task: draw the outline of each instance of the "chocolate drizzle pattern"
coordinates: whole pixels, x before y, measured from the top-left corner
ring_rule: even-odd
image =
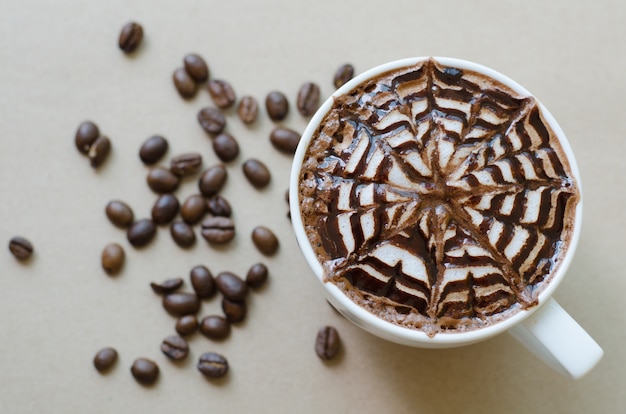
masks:
[[[306,233],[325,271],[325,280],[340,287],[351,299],[378,316],[396,324],[422,330],[429,335],[473,329],[493,324],[537,303],[537,298],[558,266],[570,239],[579,193],[565,155],[553,131],[543,119],[537,102],[531,97],[520,96],[504,85],[477,73],[443,66],[431,58],[417,65],[395,70],[365,82],[348,94],[337,97],[307,149],[300,179],[300,202]]]

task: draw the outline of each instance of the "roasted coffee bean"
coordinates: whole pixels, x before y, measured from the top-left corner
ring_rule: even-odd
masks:
[[[125,259],[125,253],[123,247],[116,243],[109,243],[103,250],[101,256],[101,261],[102,267],[108,274],[113,275],[119,272],[123,266]]]
[[[141,25],[135,22],[128,22],[122,29],[119,38],[118,44],[120,49],[125,53],[130,53],[137,49],[141,42],[143,38],[143,29]]]
[[[231,328],[229,323],[225,317],[214,315],[212,316],[208,316],[202,319],[199,329],[202,334],[211,339],[223,339],[227,337],[230,333]]]
[[[153,291],[157,294],[161,295],[168,294],[172,293],[178,289],[182,286],[184,282],[182,278],[170,278],[159,284],[152,282],[150,285]]]
[[[229,367],[228,362],[225,357],[219,354],[212,352],[208,352],[201,355],[197,366],[198,370],[207,377],[216,378],[224,376],[228,371]]]
[[[294,154],[301,138],[301,135],[295,131],[288,128],[282,127],[277,127],[271,132],[270,136],[270,140],[273,146],[280,151],[287,154]]]
[[[235,138],[231,135],[225,132],[223,132],[215,137],[212,142],[213,148],[215,153],[221,161],[226,162],[232,161],[238,156],[239,152],[239,147],[237,142]]]
[[[316,340],[315,345],[315,350],[317,354],[321,359],[325,360],[329,360],[333,358],[338,354],[340,347],[340,339],[339,335],[337,331],[334,327],[330,326],[325,326],[319,330]]]
[[[148,219],[143,219],[135,222],[128,228],[127,233],[127,238],[130,244],[136,247],[141,247],[146,245],[153,239],[156,234],[156,225],[152,220]]]
[[[153,384],[157,381],[159,374],[159,369],[157,364],[153,361],[146,358],[137,358],[134,362],[131,368],[131,372],[136,381],[144,385],[149,385]]]
[[[232,87],[228,82],[221,80],[211,80],[208,84],[208,91],[216,106],[222,109],[226,109],[231,107],[236,101],[236,97],[234,91]]]
[[[230,323],[236,323],[240,322],[244,320],[247,313],[247,307],[245,301],[232,301],[226,298],[223,298],[222,303],[222,308],[225,315],[227,319]]]
[[[153,167],[149,172],[147,176],[147,181],[148,185],[154,192],[159,193],[171,193],[177,189],[180,181],[179,177],[174,174],[169,170],[165,168],[161,167]]]
[[[197,88],[196,82],[194,80],[188,73],[184,68],[177,68],[173,73],[172,77],[174,85],[180,96],[185,99],[190,99],[196,94]]]
[[[134,214],[131,208],[125,203],[118,200],[114,200],[109,202],[105,208],[105,212],[109,220],[115,225],[122,228],[126,228],[132,224],[134,218]]]
[[[253,242],[257,248],[260,252],[266,255],[271,255],[275,254],[279,247],[279,242],[277,238],[273,232],[269,228],[262,226],[258,226],[253,229],[252,234],[252,238]]]
[[[333,83],[335,88],[339,88],[353,78],[354,74],[354,67],[349,64],[344,64],[338,68],[334,76]]]
[[[25,260],[29,258],[33,254],[34,250],[33,246],[30,241],[20,236],[16,236],[11,239],[9,243],[9,249],[15,258],[19,260]]]
[[[154,204],[151,212],[152,218],[155,224],[166,224],[170,222],[175,218],[178,213],[179,209],[179,203],[177,198],[172,194],[161,194],[157,199]]]
[[[190,273],[190,278],[192,286],[198,297],[202,299],[210,298],[214,294],[216,290],[216,285],[213,276],[207,267],[200,265],[193,267]]]
[[[75,135],[75,144],[78,150],[83,154],[88,154],[89,150],[92,145],[100,135],[99,129],[96,124],[90,121],[85,121],[79,125],[78,129]]]
[[[267,167],[260,161],[256,159],[250,159],[245,161],[243,165],[243,170],[244,174],[248,180],[254,187],[258,188],[262,188],[268,185],[271,179],[271,174]]]
[[[255,122],[258,116],[258,110],[259,112],[258,104],[255,98],[251,96],[243,96],[239,104],[238,111],[238,115],[242,122],[246,124],[250,124]]]
[[[203,82],[207,80],[209,76],[209,70],[207,65],[205,61],[202,57],[197,54],[187,54],[183,60],[185,69],[191,78],[197,82]]]
[[[202,164],[202,158],[201,154],[197,153],[186,153],[172,158],[170,165],[170,171],[179,176],[186,176],[195,174],[200,171]]]
[[[206,197],[210,197],[216,194],[221,190],[225,183],[227,178],[227,172],[226,168],[222,165],[216,165],[204,171],[199,181],[199,189],[202,195]]]
[[[88,154],[89,160],[90,158],[90,163],[93,168],[97,168],[104,163],[110,152],[111,148],[111,143],[108,137],[102,135],[95,140],[89,149]]]
[[[273,91],[267,95],[265,103],[267,112],[270,118],[275,121],[280,121],[285,119],[288,114],[289,110],[289,104],[287,99],[285,95],[278,91]]]
[[[207,199],[206,204],[208,212],[214,216],[219,216],[230,217],[232,213],[231,207],[227,200],[219,195],[214,196]]]
[[[178,334],[182,336],[187,336],[192,334],[196,332],[198,325],[198,321],[195,315],[186,315],[177,320],[175,328]]]
[[[162,303],[167,312],[174,316],[182,317],[183,316],[197,313],[200,307],[200,303],[199,299],[195,293],[171,293],[164,296]]]
[[[300,113],[304,116],[309,116],[313,115],[318,108],[320,103],[320,91],[319,87],[315,83],[308,82],[302,85],[298,93],[297,100],[297,106]]]
[[[246,284],[253,288],[257,288],[263,285],[266,281],[268,277],[268,268],[262,263],[255,263],[249,270],[246,277]]]
[[[248,291],[248,287],[244,281],[238,276],[230,272],[221,272],[215,279],[217,288],[225,297],[233,301],[242,301],[246,298]]]
[[[224,116],[221,111],[215,108],[211,107],[207,107],[200,110],[197,116],[198,121],[203,129],[210,135],[216,135],[222,132],[226,125],[226,120]]]
[[[189,347],[187,341],[181,337],[177,335],[171,335],[164,339],[161,345],[161,351],[169,358],[176,361],[185,359],[189,353]]]
[[[93,362],[94,366],[98,372],[102,373],[110,369],[114,365],[117,360],[118,354],[114,348],[110,347],[106,347],[99,351],[95,356]]]
[[[194,245],[196,240],[195,232],[191,226],[184,222],[180,221],[174,221],[170,227],[170,231],[172,238],[177,245],[184,248],[190,247]]]
[[[164,155],[167,152],[169,145],[166,139],[161,136],[156,135],[147,139],[142,145],[139,152],[139,156],[141,160],[144,164],[149,165],[153,164],[159,161]]]
[[[212,243],[225,243],[231,240],[235,237],[235,227],[234,223],[230,218],[221,216],[205,218],[202,223],[201,234],[206,240]]]
[[[182,219],[189,224],[194,224],[202,219],[206,212],[206,201],[201,195],[195,194],[188,197],[183,204],[180,211]]]

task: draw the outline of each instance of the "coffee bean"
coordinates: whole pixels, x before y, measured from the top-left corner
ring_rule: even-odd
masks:
[[[236,97],[234,91],[232,87],[228,82],[221,80],[211,80],[208,84],[208,90],[216,106],[222,109],[226,109],[231,107],[236,101]]]
[[[176,361],[185,359],[189,353],[189,347],[187,341],[181,337],[177,335],[172,335],[165,338],[162,342],[161,347],[161,351],[169,358]]]
[[[15,258],[19,260],[25,260],[29,258],[34,252],[34,248],[30,241],[20,236],[16,236],[11,239],[9,243],[9,249]]]
[[[349,64],[344,64],[338,68],[334,76],[333,83],[335,88],[339,88],[353,78],[354,74],[354,67]]]
[[[147,176],[147,181],[148,185],[154,192],[159,193],[171,193],[177,189],[180,181],[178,177],[166,168],[160,167],[153,167],[149,172]]]
[[[260,252],[266,255],[271,255],[275,254],[279,247],[279,242],[277,238],[273,232],[266,227],[262,226],[258,226],[253,229],[252,234],[252,238],[253,242],[257,248]]]
[[[153,291],[157,294],[161,295],[168,294],[172,293],[178,289],[182,286],[184,282],[182,278],[170,278],[159,284],[152,282],[150,285]]]
[[[160,160],[168,150],[169,145],[166,139],[161,136],[156,135],[147,139],[142,145],[139,152],[139,156],[141,160],[144,164],[149,165],[154,164]]]
[[[134,214],[131,208],[125,203],[118,200],[114,200],[109,202],[105,208],[105,212],[109,220],[115,225],[122,228],[126,228],[132,224],[134,218]]]
[[[325,360],[329,360],[333,358],[338,354],[340,347],[340,340],[339,335],[337,331],[334,327],[330,326],[325,326],[319,330],[316,340],[315,345],[315,350],[317,354],[321,359]]]
[[[248,288],[245,282],[238,276],[230,272],[221,272],[215,279],[218,290],[227,298],[233,301],[243,301],[248,293]]]
[[[193,334],[197,330],[198,324],[197,319],[195,315],[186,315],[180,318],[179,318],[176,324],[175,328],[178,334],[182,336],[187,336]]]
[[[234,160],[238,156],[239,152],[239,147],[237,142],[235,138],[231,135],[227,133],[223,132],[215,137],[212,144],[214,151],[218,158],[224,162],[228,162]]]
[[[271,132],[270,136],[270,140],[273,146],[280,151],[287,154],[294,154],[301,138],[301,135],[295,131],[288,128],[282,127],[277,127]]]
[[[182,219],[189,224],[194,224],[200,221],[206,212],[206,201],[201,195],[195,194],[188,197],[183,204],[180,211]]]
[[[235,237],[235,227],[234,223],[230,218],[221,216],[205,218],[202,223],[201,234],[206,240],[212,243],[225,243],[231,240]]]
[[[130,53],[137,49],[141,42],[143,38],[143,29],[141,25],[135,22],[128,22],[122,29],[119,38],[118,44],[120,49],[125,53]]]
[[[186,223],[181,221],[174,221],[170,227],[170,231],[172,238],[177,245],[184,248],[190,247],[195,244],[196,238],[194,231],[192,227]]]
[[[268,277],[268,270],[266,266],[262,263],[255,263],[249,270],[246,277],[246,284],[253,288],[258,288],[263,285],[266,281]]]
[[[110,369],[115,363],[117,359],[118,355],[117,351],[111,347],[106,347],[101,350],[96,354],[94,358],[93,363],[95,367],[98,372],[102,373]]]
[[[154,237],[156,233],[156,226],[152,220],[147,219],[143,219],[135,222],[128,228],[127,233],[127,238],[130,244],[136,247],[141,247],[147,245]]]
[[[177,68],[173,73],[172,77],[174,85],[180,96],[185,99],[190,99],[195,95],[197,90],[197,86],[194,80],[188,73],[184,68]]]
[[[222,132],[226,125],[226,120],[224,116],[221,111],[215,108],[207,107],[200,110],[197,116],[198,121],[203,129],[210,135],[216,135]]]
[[[151,213],[152,215],[152,219],[155,224],[166,224],[172,221],[178,213],[179,209],[179,203],[176,197],[172,194],[163,194],[158,197],[153,206]]]
[[[108,137],[104,136],[99,136],[94,142],[89,149],[88,154],[89,160],[90,158],[90,163],[93,168],[97,168],[104,163],[111,149],[111,143]]]
[[[159,369],[157,364],[153,361],[146,358],[137,358],[134,362],[131,368],[131,372],[136,381],[144,385],[150,385],[155,383],[158,378],[159,374]]]
[[[199,181],[199,189],[202,195],[206,197],[210,197],[216,194],[221,190],[225,183],[227,178],[227,172],[226,168],[222,165],[216,165],[204,171]]]
[[[205,61],[202,57],[197,54],[187,54],[183,60],[185,69],[191,78],[192,78],[197,82],[203,82],[207,80],[209,76],[209,70],[207,65]]]
[[[216,378],[224,376],[228,371],[229,367],[228,362],[225,357],[219,354],[212,352],[208,352],[201,355],[197,366],[198,370],[207,377]]]
[[[108,274],[113,275],[119,272],[123,266],[125,259],[125,253],[123,247],[116,243],[110,243],[103,249],[101,257],[101,261],[102,267]]]
[[[251,96],[244,96],[241,100],[238,109],[238,115],[242,122],[246,124],[250,124],[256,121],[258,114],[259,109],[258,104],[255,98]]]
[[[202,156],[198,153],[186,153],[175,157],[171,159],[170,168],[171,172],[178,176],[186,176],[195,174],[201,170],[202,164]]]
[[[265,103],[267,112],[270,118],[275,121],[280,121],[285,119],[288,114],[289,110],[289,104],[287,99],[285,95],[278,91],[273,91],[267,95]]]
[[[222,303],[222,308],[225,315],[227,319],[230,323],[236,323],[240,322],[244,320],[247,313],[247,307],[245,301],[232,301],[226,298],[223,298]]]
[[[256,159],[250,159],[245,161],[243,165],[243,170],[244,174],[250,183],[257,188],[262,188],[268,185],[271,179],[271,174],[267,167],[260,161]]]
[[[174,316],[178,316],[178,317],[197,313],[200,307],[200,301],[195,293],[171,293],[164,296],[162,303],[167,312]]]
[[[200,265],[193,267],[190,273],[190,278],[192,286],[199,298],[204,299],[211,297],[215,293],[216,289],[216,285],[213,276],[207,267]]]
[[[88,154],[89,149],[96,140],[100,135],[99,129],[96,124],[90,121],[85,121],[79,125],[78,129],[75,135],[75,144],[78,150],[83,154]]]
[[[297,106],[300,113],[304,116],[309,116],[313,115],[318,108],[320,103],[320,91],[319,87],[315,83],[308,82],[302,85],[298,93],[297,100]]]
[[[230,324],[227,319],[221,316],[214,315],[203,318],[200,324],[200,330],[202,334],[211,339],[223,339],[227,337],[230,333]]]
[[[214,216],[219,216],[230,217],[232,213],[231,207],[227,200],[219,195],[214,196],[209,198],[206,202],[207,210]]]

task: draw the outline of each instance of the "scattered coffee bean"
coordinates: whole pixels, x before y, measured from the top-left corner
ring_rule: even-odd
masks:
[[[111,143],[108,137],[104,136],[99,136],[93,143],[89,149],[88,154],[89,160],[90,158],[90,163],[93,168],[97,168],[104,163],[111,149]]]
[[[270,118],[274,121],[280,121],[285,119],[288,114],[289,110],[289,104],[287,99],[285,95],[278,91],[273,91],[267,95],[265,103],[267,112]]]
[[[201,355],[197,366],[198,370],[207,377],[216,378],[224,376],[228,371],[229,367],[228,362],[225,357],[219,354],[212,352],[208,352]]]
[[[215,279],[218,290],[227,298],[233,301],[242,301],[245,299],[248,292],[248,288],[245,282],[238,276],[230,272],[221,272]]]
[[[15,258],[19,260],[25,260],[29,258],[33,254],[34,250],[33,246],[30,241],[20,236],[16,236],[11,239],[9,243],[9,249]]]
[[[242,122],[246,124],[250,124],[256,121],[258,114],[258,104],[255,98],[251,96],[244,96],[241,100],[238,109],[238,115]]]
[[[245,161],[243,165],[243,170],[244,174],[248,180],[254,187],[258,188],[262,188],[268,185],[271,179],[271,174],[267,167],[260,161],[256,159],[250,159]]]
[[[253,288],[258,288],[263,285],[266,281],[268,277],[268,268],[262,263],[255,263],[249,270],[246,277],[246,281],[247,285]]]
[[[182,286],[184,282],[182,278],[170,278],[159,284],[152,282],[150,285],[152,289],[156,294],[163,295],[172,293],[178,289]]]
[[[207,267],[200,265],[193,267],[190,273],[190,278],[192,286],[198,297],[202,299],[210,298],[214,294],[216,290],[216,285],[213,276]]]
[[[202,223],[201,234],[206,240],[212,243],[225,243],[231,240],[235,237],[235,227],[234,223],[230,218],[221,216],[205,218]]]
[[[170,165],[170,169],[175,175],[180,176],[186,176],[195,174],[201,170],[202,164],[202,158],[201,154],[197,153],[186,153],[172,158]]]
[[[200,303],[199,299],[195,293],[171,293],[164,296],[162,303],[167,312],[174,316],[182,317],[183,316],[197,313],[200,307]]]
[[[156,226],[152,220],[146,219],[142,219],[135,222],[128,228],[127,233],[127,238],[130,244],[136,247],[141,247],[146,245],[153,239],[156,234]]]
[[[229,323],[226,318],[221,316],[213,315],[212,316],[208,316],[202,319],[199,329],[202,334],[211,339],[223,339],[227,337],[230,333],[231,328]]]
[[[226,109],[231,107],[236,101],[236,97],[234,91],[232,87],[228,82],[221,80],[211,80],[208,84],[208,90],[216,106],[222,109]]]
[[[313,115],[318,108],[320,103],[320,91],[319,87],[315,83],[308,82],[302,85],[298,93],[297,100],[297,106],[300,113],[304,116],[309,116]]]
[[[92,145],[100,135],[99,129],[96,124],[90,121],[85,121],[79,125],[78,129],[75,136],[75,144],[78,150],[83,154],[88,154],[89,150]]]
[[[125,259],[125,253],[123,247],[116,243],[110,243],[103,249],[101,257],[101,261],[102,267],[109,275],[113,275],[119,272],[123,266]]]
[[[230,217],[232,213],[231,207],[228,201],[218,194],[214,196],[207,199],[206,204],[208,212],[214,216],[219,216]]]
[[[181,337],[177,335],[171,335],[164,339],[161,345],[161,351],[169,358],[176,361],[185,359],[189,353],[189,347],[187,341]]]
[[[319,330],[316,340],[315,345],[315,350],[317,354],[321,359],[325,360],[329,360],[333,358],[338,354],[340,347],[340,340],[339,335],[337,331],[334,327],[330,326],[325,326]]]
[[[93,363],[97,371],[101,373],[105,372],[113,366],[117,360],[118,354],[114,348],[110,347],[106,347],[101,350],[96,354],[94,358]]]
[[[160,160],[168,150],[169,145],[166,139],[161,136],[156,135],[147,139],[142,145],[139,152],[139,156],[141,160],[144,164],[149,165],[154,164]]]
[[[239,147],[237,142],[235,138],[230,134],[223,132],[215,137],[212,142],[213,148],[215,153],[221,161],[226,162],[232,161],[238,156],[239,152]]]
[[[175,218],[178,213],[179,209],[179,203],[176,197],[172,194],[163,194],[158,197],[153,206],[151,213],[153,222],[160,225],[169,223]]]
[[[198,121],[203,129],[210,135],[216,135],[222,132],[226,125],[226,120],[224,116],[221,111],[215,108],[211,107],[207,107],[200,110],[197,116]]]
[[[177,189],[180,181],[178,177],[169,170],[165,168],[161,167],[153,167],[149,172],[147,176],[147,181],[148,185],[154,192],[159,193],[171,193]]]
[[[136,381],[144,385],[150,385],[156,382],[158,378],[159,374],[159,369],[157,364],[153,361],[146,358],[137,358],[134,362],[131,368],[131,372]]]
[[[170,231],[172,238],[177,245],[184,248],[190,247],[195,244],[196,238],[194,231],[192,227],[186,223],[181,221],[174,221],[170,227]]]
[[[134,218],[134,214],[131,208],[125,203],[118,200],[114,200],[109,202],[105,208],[105,212],[109,220],[115,225],[122,228],[126,228],[132,224]]]
[[[118,44],[120,49],[125,53],[130,53],[137,49],[141,42],[143,38],[143,29],[141,25],[135,22],[128,22],[122,29],[119,38]]]
[[[230,323],[236,323],[240,322],[244,320],[247,313],[247,307],[245,301],[232,301],[226,298],[223,298],[222,303],[222,308],[225,315],[227,319]]]
[[[185,69],[191,78],[197,82],[203,82],[207,80],[209,76],[209,70],[207,65],[205,61],[202,57],[197,54],[187,54],[183,60]]]
[[[260,252],[266,255],[271,255],[275,254],[279,247],[279,242],[277,238],[273,232],[269,228],[262,226],[258,226],[253,229],[252,234],[252,238],[253,242],[257,248]]]
[[[173,73],[172,77],[174,85],[180,96],[185,99],[190,99],[196,94],[197,88],[196,82],[194,80],[188,73],[184,68],[177,68]]]
[[[199,189],[202,195],[206,197],[210,197],[216,194],[221,190],[225,183],[227,178],[227,172],[226,168],[222,165],[216,165],[204,171],[204,172],[199,180]]]
[[[196,332],[198,325],[197,319],[195,315],[186,315],[180,318],[179,318],[176,324],[175,328],[178,334],[182,336],[187,336],[192,334]]]
[[[273,146],[280,151],[287,154],[294,154],[302,135],[291,129],[283,127],[277,127],[271,132],[270,136],[270,140]]]
[[[201,220],[206,212],[206,201],[201,195],[195,194],[188,197],[183,204],[180,211],[182,219],[189,224],[194,224]]]
[[[339,88],[353,78],[354,74],[354,67],[349,64],[344,64],[338,68],[334,76],[333,83],[335,88]]]

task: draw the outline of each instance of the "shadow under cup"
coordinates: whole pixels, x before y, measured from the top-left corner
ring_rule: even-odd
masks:
[[[562,280],[572,260],[580,235],[582,216],[582,191],[579,170],[570,145],[561,128],[546,108],[535,98],[543,119],[550,127],[558,139],[569,166],[570,172],[577,184],[579,197],[574,216],[572,230],[568,240],[569,245],[537,298],[538,304],[516,312],[502,320],[481,328],[456,332],[452,331],[442,331],[433,336],[419,330],[394,324],[373,314],[353,301],[338,287],[333,283],[324,281],[324,270],[307,236],[301,216],[299,186],[303,161],[312,138],[316,135],[321,123],[334,104],[335,98],[350,93],[359,85],[384,73],[410,66],[432,59],[442,66],[475,72],[503,84],[521,96],[528,97],[534,96],[520,85],[507,77],[491,69],[475,63],[459,59],[439,57],[419,57],[400,60],[384,64],[369,70],[351,80],[336,91],[329,99],[325,101],[310,121],[303,134],[295,155],[291,173],[289,194],[292,222],[298,243],[309,265],[318,279],[324,286],[327,298],[337,310],[354,323],[367,331],[387,340],[405,345],[428,348],[445,348],[466,345],[487,339],[505,331],[521,322],[539,309],[551,296]]]

